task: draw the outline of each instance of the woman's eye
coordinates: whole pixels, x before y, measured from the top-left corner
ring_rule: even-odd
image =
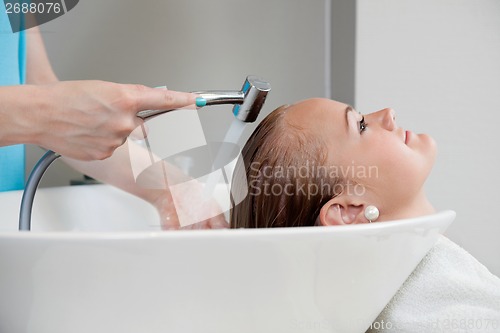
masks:
[[[364,132],[366,130],[367,124],[366,125],[365,120],[364,115],[359,123],[359,126],[360,134]]]

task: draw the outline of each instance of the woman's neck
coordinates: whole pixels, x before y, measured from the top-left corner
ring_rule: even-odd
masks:
[[[422,189],[416,197],[401,209],[398,211],[399,218],[407,218],[428,215],[435,213],[435,210]]]
[[[381,215],[383,215],[383,220],[386,221],[402,219],[411,218],[420,216],[429,215],[435,213],[435,209],[434,208],[429,201],[423,190],[421,190],[417,195],[412,197],[411,200],[395,204],[391,204],[391,210],[387,211],[381,211]],[[386,206],[384,210],[388,208]]]

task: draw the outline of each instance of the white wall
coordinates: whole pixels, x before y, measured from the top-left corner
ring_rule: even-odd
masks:
[[[144,1],[128,0],[83,0],[67,14],[41,27],[51,61],[60,79],[96,79],[127,83],[139,83],[151,86],[166,85],[175,90],[240,89],[247,74],[260,75],[271,83],[272,90],[259,119],[281,104],[305,98],[325,95],[325,0],[306,1],[300,0],[181,0],[148,0]],[[231,107],[223,107],[202,113],[201,118],[209,140],[221,140],[232,118]],[[58,162],[47,171],[42,186],[67,185],[69,179],[78,176]],[[28,171],[42,152],[30,146],[28,157]],[[247,135],[253,130],[254,126],[248,126]]]
[[[402,126],[416,131],[429,133],[436,139],[439,149],[438,159],[426,187],[428,195],[437,209],[452,209],[457,211],[457,219],[447,233],[450,238],[465,248],[494,273],[500,276],[500,217],[497,212],[500,205],[500,157],[498,129],[500,122],[500,0],[357,0],[356,84],[355,99],[357,108],[362,112],[370,112],[389,106],[395,109]]]

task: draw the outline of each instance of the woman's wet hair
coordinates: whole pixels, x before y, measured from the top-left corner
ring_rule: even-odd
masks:
[[[339,176],[330,174],[327,167],[327,150],[326,143],[309,130],[287,120],[286,115],[288,106],[281,106],[268,115],[258,126],[251,136],[242,150],[243,164],[238,163],[233,177],[232,188],[233,197],[245,198],[231,209],[230,218],[231,228],[259,228],[313,226],[323,205],[341,192],[343,181]]]

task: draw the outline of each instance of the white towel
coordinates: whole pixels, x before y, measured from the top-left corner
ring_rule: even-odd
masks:
[[[447,238],[442,236],[413,272],[397,293],[368,330],[369,333],[380,332],[426,333],[431,332],[500,332],[500,279],[491,273],[469,253]]]

